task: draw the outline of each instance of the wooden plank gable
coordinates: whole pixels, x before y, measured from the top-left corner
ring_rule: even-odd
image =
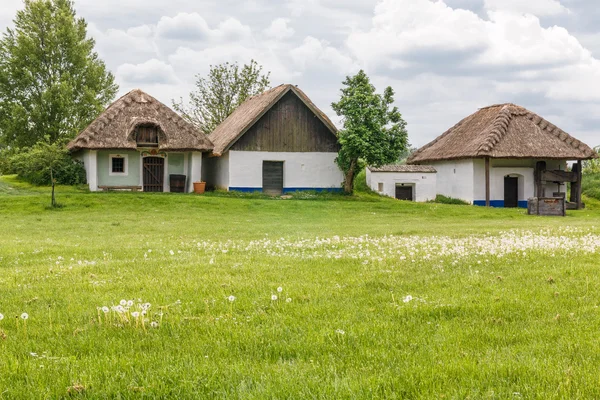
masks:
[[[305,104],[293,91],[289,91],[230,147],[230,150],[247,151],[294,152],[339,152],[339,145],[336,137],[330,130]]]

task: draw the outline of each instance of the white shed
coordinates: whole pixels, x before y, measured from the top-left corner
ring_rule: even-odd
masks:
[[[402,200],[422,202],[433,200],[436,198],[436,172],[435,168],[425,165],[385,165],[381,167],[367,167],[366,172],[367,185],[374,191],[387,196]]]

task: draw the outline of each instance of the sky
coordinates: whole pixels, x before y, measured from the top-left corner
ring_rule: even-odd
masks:
[[[172,99],[185,98],[194,87],[195,76],[207,74],[210,65],[228,61],[242,64],[254,59],[271,73],[271,84],[293,83],[299,86],[340,127],[341,119],[331,110],[331,103],[338,100],[344,78],[364,69],[380,93],[389,85],[395,90],[396,104],[408,124],[409,140],[414,147],[424,145],[481,107],[501,103],[515,103],[534,111],[569,133],[592,146],[600,145],[600,8],[594,0],[220,0],[75,0],[76,13],[88,22],[88,34],[96,40],[96,51],[114,74],[122,95],[135,88],[140,88],[170,106]],[[23,7],[22,0],[0,0],[0,30],[10,27],[16,11]]]

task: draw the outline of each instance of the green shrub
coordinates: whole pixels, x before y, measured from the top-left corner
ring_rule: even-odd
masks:
[[[582,193],[588,197],[600,200],[600,173],[591,173],[585,174],[585,172],[583,176],[582,187]]]
[[[363,192],[368,193],[372,192],[366,181],[366,169],[364,168],[355,176],[354,185],[354,190],[358,192]]]
[[[443,195],[438,194],[437,196],[436,194],[436,199],[430,202],[437,203],[445,204],[458,205],[469,205],[469,203],[463,200],[445,196]]]
[[[68,185],[74,185],[86,183],[86,174],[82,162],[72,158],[65,146],[61,143],[47,144],[49,143],[39,142],[31,148],[13,155],[10,159],[10,168],[22,179],[35,185],[47,185],[51,184],[51,172],[57,184]]]
[[[0,175],[11,175],[16,173],[12,167],[11,158],[19,152],[15,149],[4,148],[6,149],[0,149]]]

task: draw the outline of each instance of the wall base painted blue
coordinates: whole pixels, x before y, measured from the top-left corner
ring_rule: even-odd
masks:
[[[490,201],[490,205],[491,207],[500,208],[504,208],[504,200],[492,200]],[[473,202],[474,205],[479,206],[486,206],[486,201],[484,200],[477,200]],[[518,207],[521,208],[527,208],[528,202],[526,201],[519,201],[518,203]]]
[[[284,188],[282,193],[290,193],[304,191],[327,192],[341,193],[344,190],[341,188]],[[262,188],[237,187],[229,187],[229,191],[235,191],[248,193],[257,192],[262,192]]]

